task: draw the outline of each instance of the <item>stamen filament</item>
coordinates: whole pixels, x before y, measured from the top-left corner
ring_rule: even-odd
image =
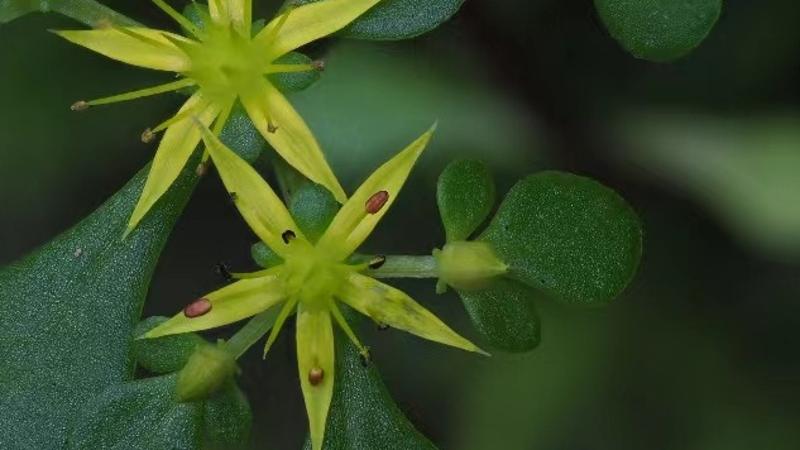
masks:
[[[266,75],[284,73],[289,73],[306,72],[310,71],[319,70],[312,64],[270,64],[265,70],[263,74]]]
[[[230,273],[231,277],[236,280],[252,279],[261,278],[269,274],[270,269],[249,273]]]
[[[369,356],[369,351],[360,341],[345,319],[334,299],[332,297],[329,301],[329,308],[335,320],[358,350],[360,354],[366,358]]]
[[[133,29],[129,27],[125,27],[117,26],[112,24],[111,27],[116,30],[133,38],[141,41],[153,46],[158,47],[163,47],[164,43],[137,32]],[[162,36],[167,37],[167,34]]]
[[[192,116],[196,115],[198,111],[204,109],[208,106],[208,102],[202,102],[194,107],[181,112],[168,119],[157,126],[151,130],[153,133],[157,133],[166,129],[170,126],[176,123]]]
[[[229,118],[233,108],[234,100],[229,100],[223,107],[214,124],[212,131],[216,136],[220,136]]]
[[[237,332],[225,343],[226,347],[237,359],[242,356],[245,352],[266,334],[275,324],[278,313],[278,309],[273,307],[255,316],[242,328]]]
[[[278,316],[270,334],[265,344],[263,355],[264,360],[267,354],[274,343],[284,323],[294,310],[299,300],[300,299],[296,296],[286,301]]]
[[[155,5],[168,15],[180,25],[190,32],[194,36],[199,39],[201,38],[201,33],[199,29],[190,21],[169,5],[163,0],[152,0]]]
[[[291,12],[292,12],[295,7],[296,6],[289,4],[286,9],[280,16],[274,27],[268,31],[268,33],[263,39],[264,42],[270,42],[274,40],[280,31],[287,21]]]
[[[86,102],[87,105],[92,106],[97,106],[133,100],[144,97],[156,95],[178,90],[182,88],[191,86],[197,84],[193,79],[185,78],[180,80],[173,82],[139,90],[97,99]]]

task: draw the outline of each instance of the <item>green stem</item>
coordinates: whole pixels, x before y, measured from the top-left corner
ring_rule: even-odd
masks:
[[[94,0],[55,0],[47,3],[42,9],[47,8],[83,23],[91,27],[96,27],[105,22],[110,22],[111,24],[123,26],[142,26],[139,23],[129,18]]]
[[[411,278],[426,279],[439,277],[437,265],[433,256],[390,255],[386,257],[386,261],[380,268],[367,270],[365,274],[375,278]]]
[[[253,317],[250,321],[225,343],[227,350],[238,359],[252,346],[256,343],[273,327],[279,312],[280,308],[273,307]]]

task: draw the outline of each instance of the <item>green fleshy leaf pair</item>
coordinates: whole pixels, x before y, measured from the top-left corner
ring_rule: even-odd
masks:
[[[426,33],[436,28],[451,18],[461,7],[465,0],[382,0],[382,1],[337,34],[342,37],[365,40],[399,40],[412,38]],[[286,5],[299,5],[317,2],[321,0],[287,0]]]
[[[637,57],[657,62],[668,62],[683,57],[694,49],[707,37],[719,18],[722,8],[722,0],[595,0],[595,5],[599,14],[612,36],[628,51]]]
[[[517,352],[533,349],[539,342],[540,326],[533,302],[538,297],[550,297],[568,304],[591,305],[606,304],[622,292],[637,270],[642,248],[642,229],[638,217],[626,202],[613,191],[590,179],[562,172],[543,172],[528,177],[517,183],[506,196],[494,218],[474,242],[488,244],[498,260],[507,266],[505,272],[486,285],[469,288],[460,285],[456,287],[477,329],[490,344],[502,350]],[[475,233],[491,212],[494,201],[494,185],[490,175],[481,163],[460,160],[448,166],[440,178],[437,197],[448,240],[448,246],[458,246]]]

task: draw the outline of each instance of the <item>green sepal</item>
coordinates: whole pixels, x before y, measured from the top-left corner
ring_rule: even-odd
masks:
[[[447,21],[458,12],[465,0],[383,0],[342,30],[337,35],[342,37],[365,40],[399,40],[413,38],[431,31]],[[312,3],[321,0],[288,0],[286,4],[292,3],[297,5]]]
[[[377,370],[372,363],[365,365],[358,350],[340,330],[336,327],[335,344],[335,362],[336,372],[333,397],[327,422],[324,444],[324,450],[361,450],[370,449],[393,450],[436,450],[435,446],[412,425],[393,401]],[[311,450],[311,442],[308,438],[303,450]],[[349,322],[354,322],[352,314],[347,314]]]
[[[490,214],[495,203],[496,195],[496,190],[493,178],[487,167],[481,161],[467,160],[459,160],[450,163],[440,175],[437,186],[437,201],[440,213],[445,230],[447,242],[459,241],[468,239]]]
[[[595,5],[600,17],[613,37],[628,51],[637,57],[657,62],[669,62],[684,56],[698,46],[708,35],[719,18],[722,8],[722,0],[595,0]]]
[[[535,300],[539,294],[531,288],[513,280],[498,278],[492,282],[491,286],[481,290],[457,291],[475,327],[485,341],[491,346],[502,351],[513,352],[523,352],[531,350],[539,345],[541,337],[541,327],[538,313],[535,308]]]
[[[491,244],[502,261],[509,265],[508,276],[522,282],[564,302],[572,304],[595,305],[607,303],[620,294],[632,279],[637,269],[642,250],[642,228],[638,217],[628,204],[612,190],[591,179],[561,172],[544,172],[528,177],[517,183],[507,195],[494,218],[480,239]]]
[[[73,420],[66,448],[70,450],[89,450],[111,448],[122,450],[205,449],[228,449],[245,448],[248,444],[252,417],[247,400],[232,382],[208,400],[189,403],[178,403],[174,396],[177,374],[124,383],[107,388],[83,406]]]
[[[182,334],[152,339],[136,339],[133,343],[133,355],[137,364],[148,371],[155,374],[167,374],[181,370],[185,365],[198,346],[208,344],[205,340],[195,333]],[[169,319],[165,317],[154,316],[141,321],[137,326],[134,332],[135,337],[141,336]]]

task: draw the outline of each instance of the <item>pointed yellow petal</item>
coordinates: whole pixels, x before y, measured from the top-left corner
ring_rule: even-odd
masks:
[[[230,21],[228,6],[229,0],[208,0],[209,13],[213,22],[220,25],[227,25]]]
[[[281,268],[277,267],[272,269],[259,278],[250,279],[239,281],[203,297],[200,302],[204,299],[210,302],[211,309],[206,313],[195,317],[188,317],[186,312],[180,313],[144,335],[143,338],[151,338],[210,329],[236,322],[260,313],[278,304],[286,298],[283,282],[278,275]]]
[[[336,32],[349,24],[377,4],[381,0],[324,0],[294,8],[273,19],[255,38],[256,42],[262,46],[269,60],[273,60],[308,43]]]
[[[380,323],[400,329],[429,340],[473,352],[487,354],[472,343],[455,332],[446,325],[432,313],[420,305],[402,291],[360,274],[352,273],[341,287],[338,296],[344,302],[365,315]]]
[[[369,235],[397,197],[415,163],[428,144],[436,127],[433,127],[409,146],[378,169],[368,178],[342,208],[318,243],[334,254],[337,259],[342,259],[348,256],[357,249]]]
[[[239,32],[244,36],[249,38],[250,34],[252,17],[252,0],[227,0],[228,5],[227,7],[231,21]]]
[[[179,115],[186,111],[197,110],[193,117],[187,117],[169,126],[160,143],[142,193],[129,221],[126,235],[132,231],[162,195],[169,189],[188,161],[201,139],[201,131],[194,122],[195,118],[208,126],[213,122],[220,112],[220,106],[205,100],[200,93],[196,93],[187,101],[178,113]]]
[[[336,199],[341,202],[345,202],[346,196],[338,180],[328,164],[320,147],[308,126],[283,95],[274,87],[265,81],[255,86],[253,94],[240,98],[253,123],[262,135],[287,162],[309,179],[324,186],[331,191]]]
[[[300,244],[297,240],[306,241],[301,231],[280,199],[262,177],[245,161],[228,148],[206,128],[199,129],[203,134],[207,149],[216,166],[224,184],[233,198],[242,216],[259,238],[273,250],[281,256],[285,256],[290,245]],[[284,241],[283,234],[290,230],[294,235],[294,240],[288,242]]]
[[[56,31],[57,34],[71,42],[89,49],[108,57],[128,64],[158,70],[177,72],[187,71],[191,65],[190,58],[170,40],[189,41],[184,37],[163,31],[137,27],[114,27],[105,29],[70,31]]]
[[[332,324],[329,312],[324,309],[310,309],[301,302],[298,308],[297,323],[297,334],[296,338],[299,375],[308,417],[313,450],[321,450],[324,439],[325,428],[333,392],[335,370],[334,363],[334,338]]]

